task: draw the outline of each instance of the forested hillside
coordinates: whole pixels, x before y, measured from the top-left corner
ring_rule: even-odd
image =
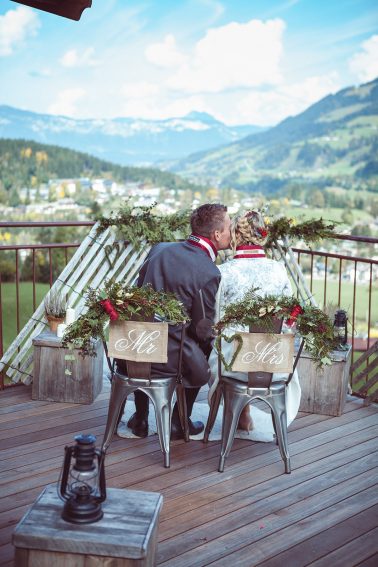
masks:
[[[366,189],[373,191],[377,190],[378,168],[378,79],[364,85],[344,89],[335,94],[329,95],[295,117],[289,117],[276,126],[265,132],[251,135],[239,141],[210,152],[195,154],[175,166],[175,171],[192,179],[215,183],[222,186],[230,185],[237,188],[252,191],[261,191],[265,194],[274,193],[295,181],[305,184],[315,184],[319,187],[335,184],[350,187],[363,183]]]
[[[23,187],[36,187],[52,178],[104,177],[120,182],[136,182],[156,185],[168,188],[183,188],[194,187],[187,181],[182,179],[177,175],[152,168],[141,168],[121,166],[96,158],[87,154],[55,146],[42,144],[25,140],[0,139],[0,202],[6,203],[11,193]]]

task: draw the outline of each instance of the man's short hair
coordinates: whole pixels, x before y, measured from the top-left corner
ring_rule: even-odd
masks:
[[[225,215],[227,211],[227,207],[221,204],[204,204],[193,211],[190,221],[191,225],[192,233],[209,238],[215,230],[224,231]]]

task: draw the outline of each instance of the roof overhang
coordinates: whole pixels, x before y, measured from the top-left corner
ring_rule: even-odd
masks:
[[[12,1],[54,14],[74,20],[78,21],[83,13],[84,9],[91,7],[92,3],[92,0],[12,0]]]

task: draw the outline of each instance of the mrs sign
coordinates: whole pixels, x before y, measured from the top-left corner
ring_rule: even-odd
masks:
[[[232,370],[240,372],[257,371],[274,373],[278,372],[283,373],[288,373],[292,372],[293,366],[294,344],[294,335],[271,334],[263,333],[242,333],[239,334],[242,338],[241,347],[232,366]],[[234,343],[234,352],[238,349],[236,336]]]
[[[109,356],[120,359],[136,362],[144,362],[167,363],[168,323],[159,323],[128,321],[114,321],[110,323],[109,340]]]

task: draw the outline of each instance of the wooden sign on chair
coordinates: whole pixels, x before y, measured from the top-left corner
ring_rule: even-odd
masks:
[[[278,372],[283,373],[292,372],[293,367],[294,345],[294,335],[289,334],[245,333],[241,332],[242,341],[240,349],[232,366],[232,370],[240,372],[257,371],[274,373]],[[234,349],[238,349],[237,339],[234,340]]]
[[[120,359],[137,362],[142,362],[167,363],[168,323],[143,322],[133,321],[111,321],[109,328],[109,347],[108,345],[109,356]]]

